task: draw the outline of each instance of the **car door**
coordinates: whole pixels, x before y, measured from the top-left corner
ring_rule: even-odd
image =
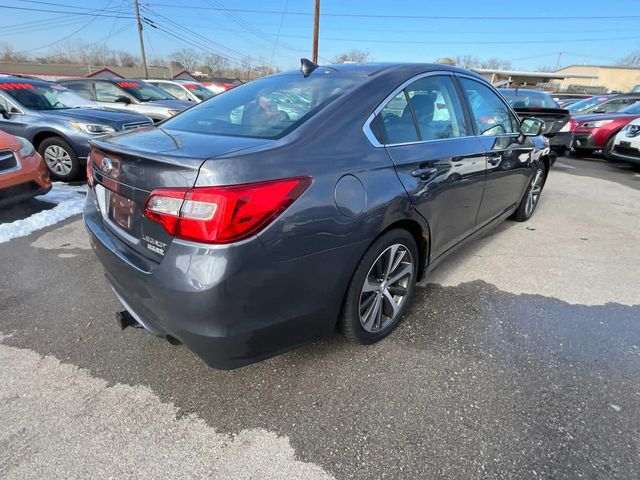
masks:
[[[494,88],[482,81],[468,76],[457,75],[470,113],[477,138],[483,145],[487,153],[486,183],[483,197],[476,221],[479,228],[513,207],[520,202],[531,173],[534,144],[532,139],[520,135],[519,128],[520,120]]]
[[[417,210],[424,216],[430,227],[432,260],[443,253],[474,230],[476,217],[483,193],[486,164],[484,147],[473,134],[452,75],[448,72],[421,75],[399,87],[377,111],[374,125],[387,151],[394,163],[399,177]]]
[[[106,107],[130,111],[135,110],[135,100],[123,90],[109,82],[99,81],[94,83],[95,95],[95,100],[100,104]],[[119,102],[117,100],[124,97],[129,99],[131,103]]]
[[[0,130],[12,134],[12,135],[23,136],[27,135],[28,115],[15,103],[1,93],[0,95],[0,105],[2,105],[8,114],[8,119],[0,115]]]

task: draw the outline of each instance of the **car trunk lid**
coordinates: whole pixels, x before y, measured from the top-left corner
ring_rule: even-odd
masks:
[[[160,128],[151,128],[147,130],[92,141],[91,172],[95,197],[104,223],[111,231],[132,248],[149,258],[160,262],[173,238],[160,225],[144,216],[144,212],[147,200],[153,190],[161,188],[190,188],[195,185],[200,167],[206,160],[256,146],[264,142],[258,139],[227,137],[172,131]]]
[[[566,109],[538,108],[533,107],[529,108],[515,108],[515,111],[522,117],[534,117],[546,122],[542,133],[546,136],[552,136],[559,132],[562,128],[569,120],[571,116],[570,112]]]

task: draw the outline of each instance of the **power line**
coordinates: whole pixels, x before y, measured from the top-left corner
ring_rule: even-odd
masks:
[[[320,16],[329,17],[362,18],[378,18],[387,19],[391,18],[406,19],[460,20],[552,20],[556,21],[571,20],[601,20],[605,19],[618,20],[640,20],[640,15],[635,16],[631,15],[603,16],[599,15],[593,16],[573,16],[569,17],[547,16],[452,16],[430,15],[418,15],[406,14],[402,15],[394,14],[368,14],[346,13],[329,13],[325,12]],[[181,5],[157,3],[153,5],[157,7],[221,11],[243,13],[247,13],[296,16],[313,16],[314,12],[287,12],[272,10],[240,9],[233,9],[210,6],[211,7],[179,4]]]
[[[104,12],[107,8],[112,2],[112,0],[108,0],[104,8],[97,13],[87,22],[84,25],[58,40],[43,46],[24,50],[17,52],[18,53],[26,53],[47,48],[62,42],[68,39],[90,25],[92,23],[99,18],[100,13]]]
[[[23,7],[0,5],[0,8],[7,9],[26,11],[30,11],[50,13],[55,13],[68,14],[90,16],[94,16],[94,13],[86,12],[74,12],[54,10]],[[120,18],[131,19],[136,18],[132,16],[112,15],[108,13],[103,13],[98,15],[101,17],[110,18]]]

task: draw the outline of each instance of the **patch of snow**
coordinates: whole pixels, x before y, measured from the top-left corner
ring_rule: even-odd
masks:
[[[24,219],[20,219],[10,223],[0,224],[0,244],[15,238],[29,235],[38,230],[51,226],[64,220],[74,215],[82,213],[87,189],[87,185],[73,186],[59,182],[55,182],[50,192],[43,196],[35,197],[39,200],[49,203],[56,204],[54,208],[36,213]]]

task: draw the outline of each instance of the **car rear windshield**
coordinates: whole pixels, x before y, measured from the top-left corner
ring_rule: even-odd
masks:
[[[218,95],[206,102],[200,104],[163,123],[164,127],[177,130],[209,134],[274,139],[281,137],[292,131],[328,104],[354,87],[358,81],[356,76],[334,76],[329,74],[324,76],[312,76],[305,78],[301,75],[267,77],[247,83]]]
[[[557,102],[553,100],[553,98],[542,92],[532,92],[516,91],[502,90],[501,92],[514,109],[521,108],[540,108],[557,109],[561,108]]]
[[[611,97],[605,96],[594,96],[580,101],[573,104],[566,108],[571,112],[577,112],[588,109],[592,107],[609,99]]]
[[[176,98],[159,88],[144,82],[138,81],[125,81],[119,81],[115,84],[124,90],[138,100],[142,102],[166,100],[175,100]]]
[[[12,82],[0,83],[0,90],[14,99],[25,108],[33,110],[54,110],[85,107],[89,108],[96,107],[95,103],[80,96],[68,89],[62,86],[54,84],[39,84],[20,81]]]

